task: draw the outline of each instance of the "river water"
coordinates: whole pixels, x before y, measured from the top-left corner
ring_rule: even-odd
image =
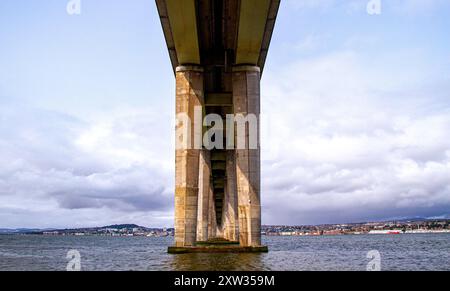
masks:
[[[382,270],[450,270],[450,234],[405,234],[401,235],[363,235],[304,237],[263,237],[263,243],[269,246],[269,254],[198,254],[170,255],[166,253],[167,248],[173,241],[173,237],[161,238],[140,237],[48,236],[36,236],[0,235],[0,270],[65,270],[70,259],[66,258],[68,251],[75,250],[80,253],[81,270],[193,270],[204,271],[209,270],[222,271],[241,270],[256,271],[275,270],[279,271],[316,270],[365,270],[371,261],[367,256],[368,252],[375,250],[380,254],[380,265]]]

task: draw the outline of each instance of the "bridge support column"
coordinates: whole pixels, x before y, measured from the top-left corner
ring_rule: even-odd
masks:
[[[209,238],[209,234],[208,227],[210,212],[210,200],[212,200],[213,193],[212,187],[210,181],[211,177],[211,173],[210,152],[207,150],[202,150],[200,154],[199,182],[198,210],[197,241],[207,241]]]
[[[191,66],[179,66],[176,71],[176,99],[177,129],[176,169],[175,186],[175,247],[194,246],[197,239],[197,226],[199,183],[199,174],[200,156],[201,150],[195,146],[196,141],[201,140],[202,136],[202,127],[196,126],[196,122],[202,122],[202,115],[200,121],[197,120],[196,113],[196,108],[204,108],[204,96],[203,71],[201,67]]]
[[[226,158],[226,168],[227,178],[225,184],[224,214],[224,220],[223,224],[224,228],[224,238],[230,241],[235,242],[239,240],[238,232],[239,230],[238,225],[237,204],[238,206],[236,187],[236,172],[235,155],[234,151],[227,151]]]
[[[250,124],[245,125],[245,148],[236,148],[235,152],[236,170],[236,176],[238,203],[239,233],[239,237],[240,245],[246,247],[248,246],[255,247],[261,246],[261,212],[260,189],[260,156],[259,127],[260,105],[260,68],[256,66],[236,66],[233,70],[233,104],[235,117],[240,114],[247,118],[250,114],[256,116],[257,122],[256,136],[256,147],[252,149],[251,145],[252,133],[250,129]],[[238,131],[236,128],[235,133],[235,145],[238,146]]]

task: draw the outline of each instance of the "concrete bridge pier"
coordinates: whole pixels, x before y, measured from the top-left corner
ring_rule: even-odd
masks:
[[[202,252],[267,252],[267,247],[261,245],[261,215],[260,136],[259,122],[260,116],[260,82],[281,0],[155,0],[158,10],[169,55],[176,78],[176,110],[177,116],[176,137],[175,212],[175,245],[169,248],[169,253]],[[214,142],[223,141],[222,146],[211,147],[203,144],[204,132],[214,131]],[[216,128],[211,123],[203,124],[204,117],[212,115],[223,119],[223,127]],[[233,124],[226,122],[228,115],[234,116]],[[243,118],[244,125],[239,124],[238,118]],[[227,134],[231,126],[235,132]]]
[[[260,184],[260,140],[259,127],[260,105],[260,71],[259,67],[255,66],[242,65],[233,67],[233,106],[235,116],[240,115],[247,117],[250,113],[258,118],[257,132],[250,133],[251,128],[246,125],[245,140],[245,147],[242,149],[239,148],[235,150],[237,191],[238,201],[239,233],[239,241],[241,246],[261,246],[261,213]],[[251,143],[250,136],[257,137],[256,148],[249,143]],[[236,128],[235,133],[235,140],[237,140],[238,131]]]
[[[192,146],[203,137],[202,131],[196,130],[194,125],[196,121],[195,108],[204,107],[203,76],[203,68],[196,66],[181,66],[176,69],[176,115],[188,117],[185,119],[178,119],[176,126],[177,134],[176,139],[184,138],[187,140],[177,140],[176,143],[180,146],[176,150],[175,200],[175,246],[179,247],[188,246],[194,246],[197,240],[197,225],[199,188],[200,158],[201,150]],[[200,181],[200,185],[203,185],[203,181]]]
[[[199,185],[198,200],[197,237],[197,241],[208,241],[209,237],[213,235],[209,227],[209,221],[212,216],[210,206],[213,202],[212,199],[213,191],[211,187],[210,179],[211,173],[210,152],[206,150],[202,150],[200,154],[199,169]]]

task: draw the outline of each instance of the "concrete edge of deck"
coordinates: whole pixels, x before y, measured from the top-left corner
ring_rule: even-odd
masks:
[[[266,253],[269,251],[267,246],[263,246],[253,247],[252,246],[246,247],[231,245],[213,246],[209,246],[204,245],[204,246],[179,247],[172,246],[168,248],[168,254],[175,254],[198,253]]]

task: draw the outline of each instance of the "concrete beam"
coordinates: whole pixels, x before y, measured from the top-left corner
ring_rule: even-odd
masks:
[[[204,64],[216,59],[218,65],[223,65],[223,58],[220,62],[216,57],[223,57],[227,52],[234,51],[229,56],[233,55],[237,58],[226,59],[226,66],[245,64],[256,65],[263,69],[271,40],[280,3],[280,0],[224,0],[224,15],[220,15],[216,18],[212,16],[215,14],[210,12],[214,0],[204,0],[197,2],[197,0],[155,0],[160,18],[166,42],[173,68],[187,64]],[[220,39],[215,39],[214,30],[217,21],[223,22],[223,30],[226,34]],[[205,52],[204,48],[209,48],[214,45],[214,40],[218,44],[225,42],[227,51],[219,52],[215,50]]]
[[[237,43],[236,60],[236,65],[245,64],[257,65],[259,60],[264,36],[265,32],[267,19],[271,3],[271,0],[241,0],[240,14],[239,19],[238,39]]]
[[[230,93],[219,93],[211,94],[211,93],[206,95],[205,102],[205,106],[211,106],[215,107],[222,106],[230,107],[233,105],[232,102],[232,94]]]
[[[197,27],[197,22],[195,0],[166,0],[166,7],[172,35],[179,65],[192,64],[200,64],[200,54]]]

